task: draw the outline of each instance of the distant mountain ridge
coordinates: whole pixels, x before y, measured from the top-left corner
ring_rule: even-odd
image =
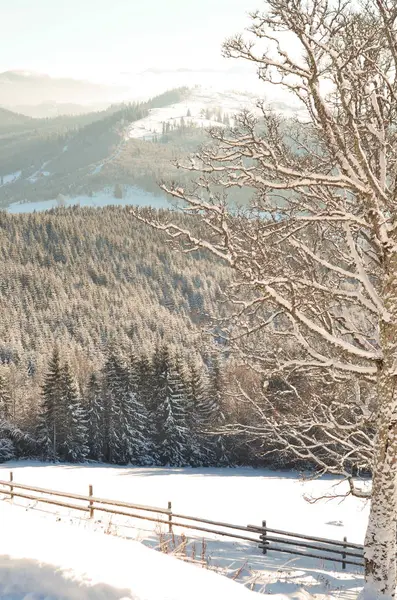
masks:
[[[66,103],[81,104],[108,101],[113,101],[126,91],[123,87],[110,86],[67,78],[54,78],[46,75],[21,71],[7,71],[0,74],[0,106],[8,108],[25,105],[37,105],[45,103]]]
[[[115,197],[123,197],[123,186],[136,186],[148,192],[158,193],[159,180],[178,178],[182,185],[188,184],[189,175],[176,169],[174,160],[183,159],[208,141],[206,127],[233,127],[235,114],[246,108],[260,116],[255,94],[238,91],[217,91],[211,87],[205,88],[196,85],[192,88],[179,87],[138,103],[114,103],[105,110],[84,114],[55,116],[51,118],[31,118],[0,108],[0,209],[17,202],[32,202],[56,199],[60,194],[69,197],[92,196],[107,187],[114,190]],[[286,116],[297,116],[287,105],[274,101],[267,104]],[[243,189],[238,198],[233,195],[233,200],[245,202],[251,191]]]
[[[30,122],[31,118],[29,116],[8,110],[0,107],[0,127],[5,127],[25,124]]]

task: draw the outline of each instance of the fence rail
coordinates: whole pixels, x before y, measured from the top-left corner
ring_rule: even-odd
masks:
[[[17,497],[89,513],[90,519],[94,518],[94,512],[99,511],[162,524],[168,527],[168,531],[172,533],[174,527],[193,530],[241,540],[253,543],[261,549],[263,554],[269,552],[284,553],[327,561],[341,563],[344,570],[347,564],[362,567],[364,562],[362,545],[351,543],[345,538],[341,541],[285,531],[267,527],[266,521],[262,521],[262,526],[250,525],[245,526],[176,513],[172,511],[172,503],[168,502],[167,508],[156,507],[97,497],[93,493],[93,486],[89,485],[88,496],[16,483],[11,471],[9,481],[0,480],[0,492],[7,496],[12,500]],[[76,500],[85,504],[70,503],[65,500]]]
[[[343,541],[333,540],[302,534],[273,529],[266,526],[266,522],[263,522],[262,528],[252,525],[248,525],[247,529],[260,534],[261,541],[260,546],[265,554],[270,550],[280,552],[313,557],[340,563],[342,563],[342,568],[345,569],[347,564],[363,567],[364,558],[363,553],[363,546],[348,542],[346,537]],[[326,555],[314,555],[294,548],[305,548],[333,554],[340,555],[342,558]],[[277,537],[267,534],[278,533]],[[356,558],[359,560],[351,560],[350,557]],[[282,546],[277,546],[277,544],[282,544]],[[275,546],[272,542],[276,542]]]

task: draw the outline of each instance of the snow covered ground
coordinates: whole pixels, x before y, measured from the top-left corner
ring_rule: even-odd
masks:
[[[21,170],[5,175],[2,178],[2,182],[0,186],[5,185],[16,182],[21,176],[22,172]]]
[[[311,505],[304,499],[304,495],[318,497],[334,492],[340,494],[345,491],[344,484],[333,478],[323,478],[317,481],[302,481],[293,473],[280,473],[257,469],[181,469],[62,465],[53,465],[23,461],[0,465],[0,479],[8,479],[8,470],[14,471],[14,481],[87,495],[89,483],[93,485],[94,495],[137,503],[166,507],[171,500],[173,511],[242,525],[259,524],[265,518],[269,527],[310,534],[340,540],[345,536],[352,542],[363,543],[368,507],[365,501],[350,497],[345,500],[320,501]],[[209,535],[204,546],[200,534],[185,530],[188,541],[186,553],[190,559],[239,582],[259,592],[288,595],[294,598],[303,591],[319,599],[329,596],[349,600],[355,598],[363,583],[360,568],[352,566],[342,573],[341,567],[331,562],[270,552],[264,557],[255,544],[236,541]],[[158,524],[96,512],[94,522],[89,522],[85,513],[38,504],[33,501],[15,499],[13,512],[45,518],[56,532],[60,526],[70,528],[70,535],[83,533],[100,537],[105,533],[130,539],[131,553],[137,552],[134,542],[139,541],[152,548],[158,548],[161,541],[168,543],[170,553],[180,544],[182,530],[176,530],[176,541],[167,540],[166,530]],[[9,502],[0,502],[0,513]],[[217,598],[229,596],[202,594],[207,596]]]
[[[205,569],[201,569],[147,548],[137,542],[126,540],[92,531],[75,529],[61,522],[55,528],[51,521],[42,519],[32,511],[24,512],[18,506],[0,505],[1,524],[0,549],[0,599],[11,600],[195,600],[227,598],[231,600],[254,600],[257,595],[236,583]]]
[[[211,119],[206,118],[205,113],[209,111],[221,110],[223,115],[227,113],[230,117],[246,108],[253,111],[256,109],[255,104],[256,97],[248,93],[228,92],[221,92],[208,88],[197,87],[190,90],[188,95],[183,101],[161,108],[151,109],[148,116],[138,121],[132,123],[128,132],[128,137],[132,138],[151,139],[154,135],[162,133],[163,123],[168,123],[171,125],[180,125],[181,118],[185,119],[186,124],[193,124],[204,128],[223,125],[216,121],[215,117]]]
[[[211,115],[210,119],[206,118],[206,113],[220,110],[222,115],[228,115],[233,123],[232,117],[245,109],[249,110],[255,114],[261,114],[256,104],[258,96],[249,92],[225,91],[219,91],[215,88],[197,86],[189,90],[186,98],[182,101],[163,108],[152,109],[147,117],[132,123],[128,131],[127,137],[149,140],[155,136],[162,133],[163,123],[167,123],[171,125],[180,125],[182,117],[186,124],[194,124],[199,127],[224,126],[216,120],[215,115]],[[287,116],[295,115],[295,110],[283,105],[282,112]],[[270,107],[273,102],[268,102]]]

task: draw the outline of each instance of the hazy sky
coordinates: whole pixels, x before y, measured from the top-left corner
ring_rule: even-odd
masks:
[[[120,73],[141,71],[149,67],[215,67],[223,64],[220,57],[222,41],[228,36],[242,31],[248,24],[247,11],[263,7],[263,0],[0,0],[0,11],[2,23],[0,41],[0,70],[23,69],[58,75],[108,81],[117,78]]]

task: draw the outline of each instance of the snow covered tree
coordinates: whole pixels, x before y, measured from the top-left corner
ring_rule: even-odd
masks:
[[[164,184],[163,189],[177,199],[201,221],[200,234],[167,221],[165,214],[152,219],[133,208],[136,217],[165,232],[195,250],[202,247],[227,263],[237,276],[229,298],[236,305],[235,330],[229,342],[246,362],[263,374],[262,405],[254,398],[265,425],[297,456],[312,456],[321,471],[343,472],[349,479],[351,493],[364,496],[350,475],[368,467],[366,448],[373,448],[371,507],[365,543],[365,598],[396,596],[397,444],[396,345],[397,333],[397,177],[397,49],[397,6],[394,0],[369,0],[359,3],[324,0],[266,0],[264,12],[252,13],[249,41],[240,35],[225,42],[224,55],[254,62],[265,85],[284,89],[295,103],[297,119],[286,121],[260,103],[258,118],[245,111],[235,120],[233,130],[215,129],[211,132],[212,142],[184,167],[198,175],[190,189]],[[317,403],[313,416],[317,427],[306,429],[295,423],[290,436],[287,417],[279,420],[278,409],[270,406],[268,383],[277,376],[300,402],[299,390],[291,386],[291,377],[299,375],[335,392]],[[248,210],[230,211],[226,191],[235,187],[252,189],[252,202]],[[324,439],[328,439],[328,455],[324,453]]]
[[[195,363],[191,363],[188,367],[188,371],[186,376],[187,394],[188,403],[187,418],[189,432],[190,454],[191,452],[190,463],[193,466],[206,466],[214,464],[215,458],[213,449],[209,439],[205,432],[209,423],[207,422],[206,399],[207,398],[201,369]]]
[[[167,346],[162,346],[156,349],[154,357],[154,376],[155,386],[153,414],[156,422],[156,428],[155,439],[160,463],[164,465],[181,466],[188,464],[187,450],[188,446],[188,434],[186,414],[186,400],[181,373],[180,364],[170,354]]]
[[[131,438],[130,442],[131,462],[135,464],[146,465],[152,464],[153,447],[152,442],[152,434],[149,421],[149,412],[147,406],[147,399],[141,393],[140,385],[141,381],[140,362],[136,355],[132,355],[129,366],[130,383],[129,388],[130,418]]]
[[[62,442],[60,446],[60,452],[62,459],[71,462],[83,462],[88,455],[86,413],[83,409],[76,383],[75,382],[69,364],[65,363],[62,367],[61,376],[62,385],[61,392],[61,408],[60,412],[63,416],[64,421],[63,426],[64,433]]]
[[[136,401],[143,406],[143,421],[146,421],[146,435],[145,444],[147,460],[149,464],[157,464],[159,459],[158,455],[157,436],[156,404],[154,395],[155,391],[153,370],[153,366],[147,355],[141,355],[135,364],[136,378]]]
[[[207,397],[200,407],[202,415],[209,431],[216,432],[220,431],[225,422],[224,407],[224,395],[226,387],[223,380],[219,358],[216,355],[211,357],[211,365],[210,365],[208,386],[206,392]],[[229,462],[226,441],[221,433],[212,433],[212,441],[215,454],[215,460],[217,465],[227,465]]]
[[[45,459],[57,460],[58,455],[57,451],[59,443],[63,441],[64,424],[63,415],[61,410],[62,390],[62,369],[60,360],[59,349],[55,347],[49,366],[48,372],[44,381],[42,389],[42,399],[37,432],[37,438]]]
[[[5,419],[10,419],[12,412],[12,401],[9,383],[6,377],[0,371],[0,418]]]
[[[8,438],[0,438],[0,463],[8,461],[14,459],[16,454],[14,445],[12,441]]]
[[[172,435],[175,444],[181,448],[181,453],[179,459],[182,465],[191,464],[195,462],[194,450],[195,434],[194,424],[192,421],[193,412],[192,399],[190,393],[186,366],[182,355],[178,354],[172,358],[170,373],[170,397],[175,426],[175,430]]]
[[[104,457],[107,462],[116,463],[118,462],[122,453],[120,436],[119,421],[120,423],[119,398],[123,392],[121,378],[122,380],[122,365],[120,359],[112,349],[107,358],[103,370],[104,384]]]
[[[98,374],[94,372],[91,376],[89,381],[87,393],[87,436],[89,452],[89,456],[91,459],[99,461],[103,459],[104,440],[103,433],[104,428],[103,415],[104,410],[103,403],[103,392],[100,378]]]
[[[123,464],[129,464],[133,459],[133,450],[134,430],[133,426],[132,401],[134,396],[131,381],[130,373],[125,363],[118,359],[116,370],[118,378],[118,388],[114,395],[113,400],[117,413],[117,426],[119,443],[118,448],[117,462]]]

